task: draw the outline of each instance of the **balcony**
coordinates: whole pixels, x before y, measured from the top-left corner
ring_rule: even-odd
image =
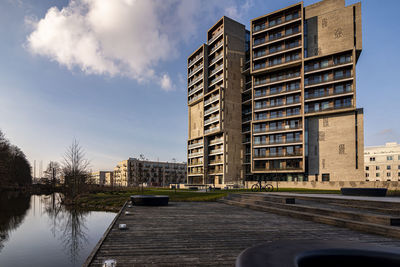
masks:
[[[194,149],[192,148],[202,147],[203,146],[203,142],[197,142],[199,143],[195,143],[188,145],[188,149]]]
[[[324,63],[324,61],[318,62],[318,64],[314,64],[310,65],[311,64],[305,64],[304,69],[305,73],[308,74],[313,73],[319,71],[330,69],[336,67],[341,67],[348,66],[352,65],[352,61],[351,57],[344,57],[344,60],[336,63],[333,61],[328,61],[327,59]],[[326,61],[327,61],[329,62],[326,63]]]
[[[301,32],[299,26],[299,28],[292,30],[291,33],[286,33],[284,34],[280,33],[275,35],[269,35],[268,39],[264,37],[265,38],[261,38],[254,40],[253,45],[253,49],[255,49],[262,46],[279,41],[280,40],[285,40],[285,39],[299,35]]]
[[[223,152],[223,148],[218,149],[210,150],[209,155],[220,154],[224,153]]]
[[[218,165],[223,164],[223,161],[221,160],[216,160],[218,161],[215,160],[213,161],[209,161],[209,165]]]
[[[220,127],[218,126],[214,127],[213,127],[205,130],[204,133],[207,134],[221,130],[220,129]]]
[[[321,85],[333,83],[339,81],[340,81],[351,78],[353,77],[352,72],[353,71],[350,71],[340,76],[335,76],[337,75],[325,77],[318,76],[314,76],[314,78],[320,77],[317,79],[309,80],[309,78],[305,78],[304,82],[305,86],[305,88],[317,86],[315,85]],[[330,74],[325,74],[328,75]]]
[[[209,62],[209,66],[211,66],[222,58],[223,58],[223,53],[222,53],[218,55],[216,55],[216,57]]]
[[[218,114],[217,116],[211,117],[208,119],[204,121],[204,126],[211,124],[215,122],[219,121],[220,116]]]
[[[221,175],[223,174],[223,169],[220,169],[216,170],[211,170],[207,173],[209,174],[216,175],[220,174],[218,175]]]
[[[302,157],[302,153],[300,152],[296,152],[290,153],[284,152],[282,153],[275,153],[265,154],[253,155],[253,158],[257,158],[258,159],[262,158],[264,159],[271,158],[275,158],[292,157]]]
[[[190,153],[188,155],[189,158],[203,156],[203,151],[198,152]]]
[[[328,107],[314,108],[306,107],[305,109],[305,113],[307,114],[312,113],[323,112],[335,110],[348,108],[352,108],[353,107],[353,103],[351,102],[347,103],[337,104],[326,106]]]
[[[204,106],[205,106],[214,102],[218,100],[219,100],[219,95],[212,97],[208,99],[204,102]]]
[[[300,111],[293,112],[289,112],[285,111],[287,112],[282,112],[274,114],[269,114],[267,117],[267,114],[265,114],[259,115],[254,118],[254,121],[270,120],[271,119],[281,118],[293,116],[300,115]]]
[[[208,45],[210,45],[212,43],[217,39],[223,34],[223,30],[219,30],[221,31],[216,32],[213,37],[208,40]]]
[[[220,75],[216,77],[212,80],[211,81],[209,85],[209,88],[213,86],[219,82],[223,79],[223,74]]]
[[[194,167],[203,165],[203,162],[199,161],[197,162],[193,162],[189,163],[188,167],[189,166],[190,167]]]
[[[300,16],[298,12],[296,13],[295,13],[285,16],[285,20],[281,18],[270,21],[269,20],[269,25],[267,26],[265,21],[264,23],[259,25],[255,25],[253,28],[253,35],[262,32],[263,30],[272,29],[279,26],[283,26],[290,23],[294,22],[294,20],[297,20]]]
[[[223,42],[224,41],[221,41],[216,44],[215,45],[209,52],[209,56],[214,52],[220,48],[221,46],[222,48]]]
[[[215,111],[219,111],[219,105],[212,107],[206,110],[205,109],[204,116],[206,116],[215,112]]]
[[[257,134],[258,133],[262,133],[266,134],[280,132],[301,130],[303,128],[300,126],[293,126],[285,125],[287,126],[276,127],[272,127],[268,129],[266,127],[262,128],[255,128],[253,129],[253,133]]]
[[[203,79],[203,76],[200,76],[191,81],[188,85],[188,87],[190,87],[199,81]]]
[[[313,91],[315,92],[311,94],[307,92],[305,92],[305,100],[306,102],[318,100],[321,98],[325,99],[325,98],[329,97],[344,96],[350,95],[353,94],[353,90],[352,89],[350,90],[345,90],[334,92],[336,91],[330,92],[324,91],[323,93],[317,92],[319,91]]]
[[[203,57],[203,54],[200,54],[198,55],[193,59],[190,61],[189,60],[188,68],[189,68],[194,64],[201,58]]]
[[[188,76],[189,78],[193,75],[199,70],[202,69],[203,65],[203,64],[198,65],[200,66],[195,67],[192,71],[188,73]]]
[[[270,140],[269,142],[265,141],[256,142],[256,140],[253,144],[253,145],[258,147],[269,146],[281,145],[290,144],[295,144],[302,143],[302,139],[290,139],[286,140],[282,139],[283,140],[278,140],[274,141]]]
[[[255,105],[254,110],[257,111],[261,111],[274,108],[289,107],[293,106],[294,105],[299,104],[301,103],[300,99],[290,102],[286,101],[281,101],[275,104],[267,104],[259,106]]]
[[[210,141],[209,146],[215,145],[218,144],[223,143],[224,139],[223,141],[223,138],[217,138],[219,139],[214,139]]]
[[[192,89],[188,92],[188,95],[189,97],[199,91],[203,89],[203,85],[200,85]]]
[[[191,171],[193,172],[188,172],[189,177],[191,175],[201,175],[204,173],[201,171]]]
[[[210,72],[209,77],[209,78],[219,71],[223,69],[223,64],[222,64],[218,66],[217,65],[215,69]]]
[[[199,98],[200,100],[203,96],[203,93],[198,94],[200,95],[196,95],[196,96],[189,99],[189,104],[190,104],[198,100]]]
[[[258,80],[255,81],[254,86],[260,86],[270,84],[277,82],[280,82],[291,79],[296,79],[300,78],[300,72],[296,72],[294,73],[290,73],[283,75],[278,76],[273,78],[266,78]]]
[[[302,168],[300,167],[283,167],[273,168],[275,167],[266,168],[254,167],[253,170],[259,172],[278,171],[302,171]]]

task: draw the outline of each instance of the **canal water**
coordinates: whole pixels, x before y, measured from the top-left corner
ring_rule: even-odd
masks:
[[[57,267],[69,266],[81,266],[84,262],[115,217],[116,213],[108,212],[91,212],[67,208],[60,204],[60,194],[44,195],[24,195],[16,193],[8,193],[0,192],[0,266],[11,266],[15,267],[24,266]]]

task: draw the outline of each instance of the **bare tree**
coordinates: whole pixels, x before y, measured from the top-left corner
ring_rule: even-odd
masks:
[[[59,163],[51,160],[44,172],[44,178],[50,183],[51,183],[55,184],[60,182],[62,172],[62,168],[60,164]]]
[[[75,197],[81,193],[87,188],[86,185],[90,183],[89,165],[90,165],[89,161],[85,157],[85,153],[82,147],[80,146],[78,140],[74,139],[71,145],[67,149],[64,155],[63,162],[63,166],[62,170],[64,178],[65,193],[73,199]]]

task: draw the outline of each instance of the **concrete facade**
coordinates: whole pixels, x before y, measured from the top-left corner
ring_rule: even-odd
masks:
[[[366,181],[400,181],[400,145],[395,142],[387,143],[383,146],[376,146],[366,147],[364,151],[364,163],[365,167],[364,176]]]
[[[112,174],[112,172],[108,171],[98,171],[96,172],[92,172],[90,175],[92,182],[95,184],[104,186],[105,185],[110,185],[107,181],[106,176]]]
[[[119,186],[137,186],[143,184],[150,186],[166,186],[170,184],[183,183],[186,179],[186,170],[187,166],[186,163],[161,162],[155,161],[141,160],[134,158],[128,158],[130,159],[119,162],[114,169],[114,185]]]
[[[304,181],[363,181],[363,110],[356,107],[356,65],[362,49],[361,22],[361,3],[346,6],[344,0],[325,0],[306,7],[301,2],[251,20],[251,29],[247,32],[242,25],[223,16],[208,32],[208,42],[188,57],[188,85],[189,125],[188,156],[188,183],[243,184],[244,181],[259,180]],[[219,89],[214,88],[214,80],[204,79],[201,88],[209,88],[200,93],[195,102],[192,97],[195,70],[201,72],[193,65],[202,58],[209,77],[222,71]],[[210,156],[210,144],[214,136],[224,142],[215,146],[224,155],[216,161],[222,166],[214,167],[210,164],[216,157]],[[192,117],[201,117],[201,101],[204,108],[204,138],[199,137],[202,131],[196,128],[201,122],[192,123]],[[220,60],[215,54],[224,58],[220,71],[213,65]],[[217,115],[206,117],[214,107]],[[192,160],[198,153],[202,160]],[[197,115],[193,116],[192,110],[200,110]],[[221,48],[214,43],[221,39]],[[215,179],[209,177],[215,173]]]

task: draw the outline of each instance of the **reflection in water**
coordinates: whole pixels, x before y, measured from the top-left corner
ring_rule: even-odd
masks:
[[[79,253],[88,242],[86,222],[86,215],[90,215],[90,212],[74,208],[66,207],[61,204],[61,196],[57,193],[53,193],[53,194],[42,198],[42,202],[44,205],[44,210],[47,214],[49,218],[50,229],[54,237],[57,237],[62,242],[64,249],[68,254],[72,264],[75,265],[79,256]]]
[[[0,253],[4,246],[4,243],[8,240],[10,232],[18,227],[23,221],[30,206],[30,195],[22,194],[16,192],[6,193],[1,192],[0,197],[0,249]]]
[[[25,195],[14,193],[6,193],[2,192],[0,195],[0,266],[39,266],[44,267],[56,266],[60,267],[81,266],[96,244],[114,217],[116,213],[100,212],[90,212],[63,206],[59,194],[43,195]]]

